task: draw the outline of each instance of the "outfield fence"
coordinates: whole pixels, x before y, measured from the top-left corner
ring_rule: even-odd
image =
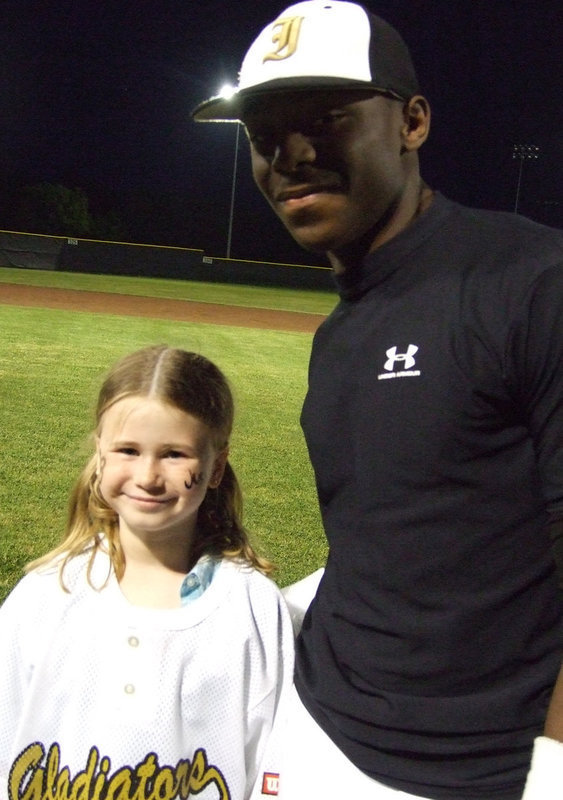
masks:
[[[199,281],[327,290],[334,289],[330,268],[326,267],[239,260],[207,256],[203,250],[175,247],[73,238],[8,231],[0,231],[0,266],[85,273],[171,278]]]

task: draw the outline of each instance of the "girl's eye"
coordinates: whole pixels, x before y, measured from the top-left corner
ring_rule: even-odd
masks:
[[[118,448],[117,452],[123,454],[123,455],[132,456],[136,455],[138,451],[134,448],[130,447],[122,447]]]
[[[172,459],[178,459],[183,458],[185,457],[185,453],[175,450],[171,450],[166,453],[166,457]]]

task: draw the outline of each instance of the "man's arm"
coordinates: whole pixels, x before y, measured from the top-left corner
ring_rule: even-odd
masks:
[[[560,800],[562,795],[563,779],[563,665],[557,679],[548,709],[543,735],[535,739],[531,764],[522,800]]]
[[[563,783],[563,665],[558,675],[547,712],[543,735],[535,740],[531,766],[522,800],[559,800]],[[549,525],[549,531],[558,572],[559,576],[559,584],[563,591],[563,520],[559,520]]]
[[[563,743],[563,665],[557,678],[547,714],[544,731],[545,736],[556,740]],[[558,520],[549,524],[549,533],[552,544],[553,552],[559,577],[559,585],[563,592],[563,520]]]

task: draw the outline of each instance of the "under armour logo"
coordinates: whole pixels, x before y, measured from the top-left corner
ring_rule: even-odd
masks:
[[[270,60],[276,61],[285,59],[291,56],[296,51],[299,34],[303,17],[291,17],[278,20],[273,27],[275,32],[272,37],[272,41],[276,48],[275,50],[265,55],[263,59],[263,63]]]
[[[395,346],[388,349],[386,353],[388,359],[383,366],[386,371],[393,371],[396,362],[404,362],[404,370],[412,369],[415,365],[415,361],[414,356],[419,349],[417,345],[409,344],[406,353],[397,353],[397,347]]]

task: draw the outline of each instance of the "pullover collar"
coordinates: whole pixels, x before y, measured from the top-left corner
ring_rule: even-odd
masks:
[[[342,300],[355,301],[369,290],[386,279],[395,272],[404,268],[416,268],[413,255],[414,251],[442,225],[455,208],[455,203],[448,200],[437,192],[430,207],[399,234],[365,257],[357,269],[353,268],[334,276],[337,290]]]

